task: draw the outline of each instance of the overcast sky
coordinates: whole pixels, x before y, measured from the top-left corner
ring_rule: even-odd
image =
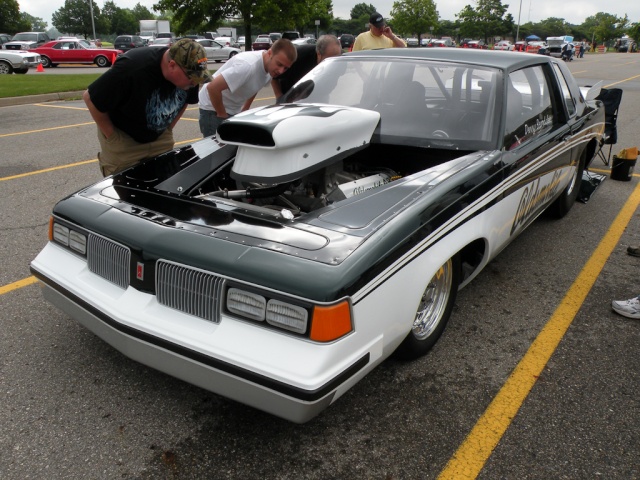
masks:
[[[509,4],[508,12],[512,14],[517,24],[519,16],[520,23],[537,22],[550,17],[564,18],[568,22],[574,24],[580,24],[588,17],[600,12],[605,12],[621,17],[627,14],[630,21],[635,23],[640,21],[640,0],[529,0],[503,0],[503,4]],[[33,16],[42,18],[52,27],[51,14],[64,5],[64,0],[18,0],[20,10]],[[395,0],[333,0],[334,16],[347,19],[353,6],[358,3],[372,4],[384,17],[388,16]],[[441,20],[455,21],[455,15],[467,5],[475,5],[475,0],[434,0]],[[122,8],[132,8],[138,3],[151,9],[156,0],[115,0],[116,5]],[[104,0],[96,0],[96,4],[102,9]]]

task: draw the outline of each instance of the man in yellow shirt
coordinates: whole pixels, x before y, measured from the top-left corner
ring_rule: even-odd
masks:
[[[370,30],[366,32],[359,34],[355,41],[352,51],[367,50],[398,47],[406,47],[406,43],[394,34],[389,26],[387,26],[383,17],[380,13],[374,12],[370,17]]]

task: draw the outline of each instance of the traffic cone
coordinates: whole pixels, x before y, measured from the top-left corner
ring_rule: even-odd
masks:
[[[39,72],[44,72],[43,64],[39,63],[37,68],[36,71]]]

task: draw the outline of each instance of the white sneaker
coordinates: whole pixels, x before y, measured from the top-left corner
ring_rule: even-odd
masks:
[[[623,316],[634,319],[640,319],[640,296],[627,300],[612,301],[612,309],[617,313]]]

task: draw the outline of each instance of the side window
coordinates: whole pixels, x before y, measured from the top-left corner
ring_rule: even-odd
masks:
[[[556,122],[548,81],[542,66],[533,66],[511,73],[506,80],[506,117],[504,139],[504,148],[508,150],[514,149],[551,130]]]
[[[563,99],[570,118],[576,114],[576,106],[575,101],[571,94],[565,78],[560,69],[555,63],[554,66],[555,72],[561,87]]]

